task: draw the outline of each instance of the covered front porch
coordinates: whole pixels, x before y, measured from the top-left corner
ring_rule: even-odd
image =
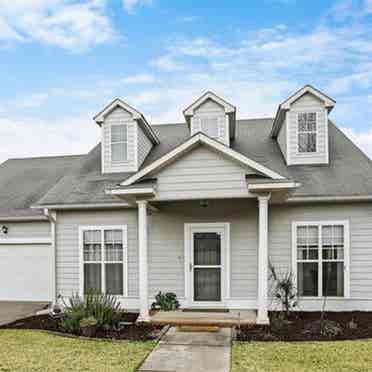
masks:
[[[269,304],[268,295],[268,212],[271,193],[264,191],[249,199],[200,200],[156,202],[148,200],[137,200],[138,210],[139,276],[139,296],[140,320],[163,324],[192,325],[214,325],[223,326],[259,324],[269,324],[268,313]],[[179,311],[151,313],[150,309],[154,297],[158,291],[176,293],[181,306]]]

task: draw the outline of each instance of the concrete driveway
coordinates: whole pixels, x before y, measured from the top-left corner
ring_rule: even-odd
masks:
[[[4,325],[23,318],[34,315],[39,311],[45,308],[49,303],[31,302],[22,302],[4,301],[0,301],[0,326]]]

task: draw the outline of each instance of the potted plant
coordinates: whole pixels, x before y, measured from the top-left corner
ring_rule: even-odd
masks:
[[[85,318],[81,319],[79,323],[80,327],[81,335],[85,337],[93,337],[96,335],[97,327],[97,320],[93,317],[87,317],[89,318]]]

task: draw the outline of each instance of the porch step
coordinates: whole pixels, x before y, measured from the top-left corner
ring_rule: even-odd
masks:
[[[153,324],[164,325],[185,326],[230,327],[240,324],[241,325],[251,325],[256,323],[256,315],[255,311],[242,311],[238,313],[234,312],[225,313],[199,312],[185,312],[178,310],[179,311],[162,312],[158,312],[151,317],[150,320]]]
[[[229,313],[230,311],[229,309],[225,308],[221,308],[213,309],[209,308],[205,309],[201,308],[186,308],[182,309],[182,312],[192,312],[209,313]]]

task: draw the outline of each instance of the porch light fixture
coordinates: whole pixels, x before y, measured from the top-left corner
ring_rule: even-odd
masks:
[[[209,206],[209,202],[206,200],[201,200],[200,203],[200,207],[205,208],[207,208]]]
[[[3,234],[7,234],[8,232],[8,227],[4,225],[3,225],[1,229],[1,230]]]

